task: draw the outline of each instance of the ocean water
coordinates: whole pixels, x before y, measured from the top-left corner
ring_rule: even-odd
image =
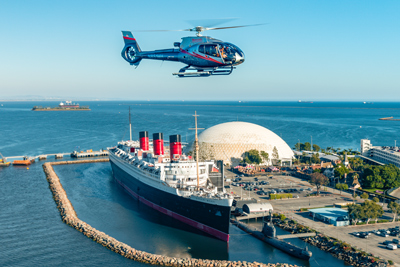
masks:
[[[83,102],[79,104],[91,106],[92,111],[48,112],[32,112],[33,105],[56,106],[58,102],[0,102],[0,140],[0,152],[5,156],[34,155],[92,149],[96,150],[115,145],[117,141],[129,138],[128,119],[128,106],[132,110],[133,137],[137,139],[138,131],[163,132],[166,138],[171,134],[181,134],[184,141],[193,140],[194,132],[187,129],[194,127],[194,110],[199,114],[199,127],[207,128],[220,123],[239,120],[259,124],[279,134],[292,148],[296,142],[312,141],[322,147],[332,146],[337,147],[359,149],[360,138],[369,138],[374,145],[393,145],[400,128],[400,121],[378,121],[382,117],[400,117],[400,103],[379,103],[369,104],[345,102],[341,103],[331,102],[302,103],[292,102]],[[344,266],[343,262],[311,246],[314,257],[308,262],[294,258],[247,235],[235,227],[231,227],[231,239],[229,244],[204,235],[154,211],[132,199],[112,180],[109,163],[55,166],[64,187],[80,218],[100,230],[135,248],[149,252],[172,256],[269,262],[284,262],[307,266]],[[3,246],[0,250],[0,266],[58,266],[93,266],[104,265],[108,266],[143,265],[124,258],[104,248],[62,222],[53,200],[41,166],[42,162],[38,162],[28,167],[16,167],[0,168],[0,234]],[[306,246],[301,240],[292,240],[300,246]]]

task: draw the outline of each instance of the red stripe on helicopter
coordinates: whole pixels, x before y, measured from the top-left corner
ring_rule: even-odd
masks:
[[[196,53],[194,53],[192,54],[182,49],[181,48],[181,52],[182,52],[189,55],[202,59],[210,61],[221,64],[225,65],[223,64],[225,63],[220,62],[209,57],[205,57],[200,55]]]
[[[131,38],[129,37],[123,36],[124,39],[132,40],[136,41],[136,39],[135,38]]]

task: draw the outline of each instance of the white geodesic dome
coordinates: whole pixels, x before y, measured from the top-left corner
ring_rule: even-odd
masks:
[[[288,162],[292,160],[294,153],[284,140],[274,133],[266,128],[252,123],[244,122],[229,122],[216,125],[205,130],[199,136],[200,156],[202,153],[216,160],[224,160],[225,163],[236,165],[242,158],[245,152],[254,149],[267,152],[271,161],[272,158],[274,146],[276,147],[278,152],[279,158],[282,162]]]

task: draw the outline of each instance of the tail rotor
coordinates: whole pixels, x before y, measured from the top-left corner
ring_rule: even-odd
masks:
[[[122,31],[123,38],[125,43],[125,45],[121,53],[121,56],[128,62],[132,65],[138,66],[139,65],[142,58],[137,54],[141,52],[141,50],[136,40],[133,36],[132,32],[128,31]]]

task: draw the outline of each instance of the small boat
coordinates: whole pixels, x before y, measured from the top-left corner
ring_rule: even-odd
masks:
[[[32,160],[28,160],[29,159],[25,160],[15,160],[13,161],[13,165],[24,165],[26,166],[31,164],[32,162]]]

